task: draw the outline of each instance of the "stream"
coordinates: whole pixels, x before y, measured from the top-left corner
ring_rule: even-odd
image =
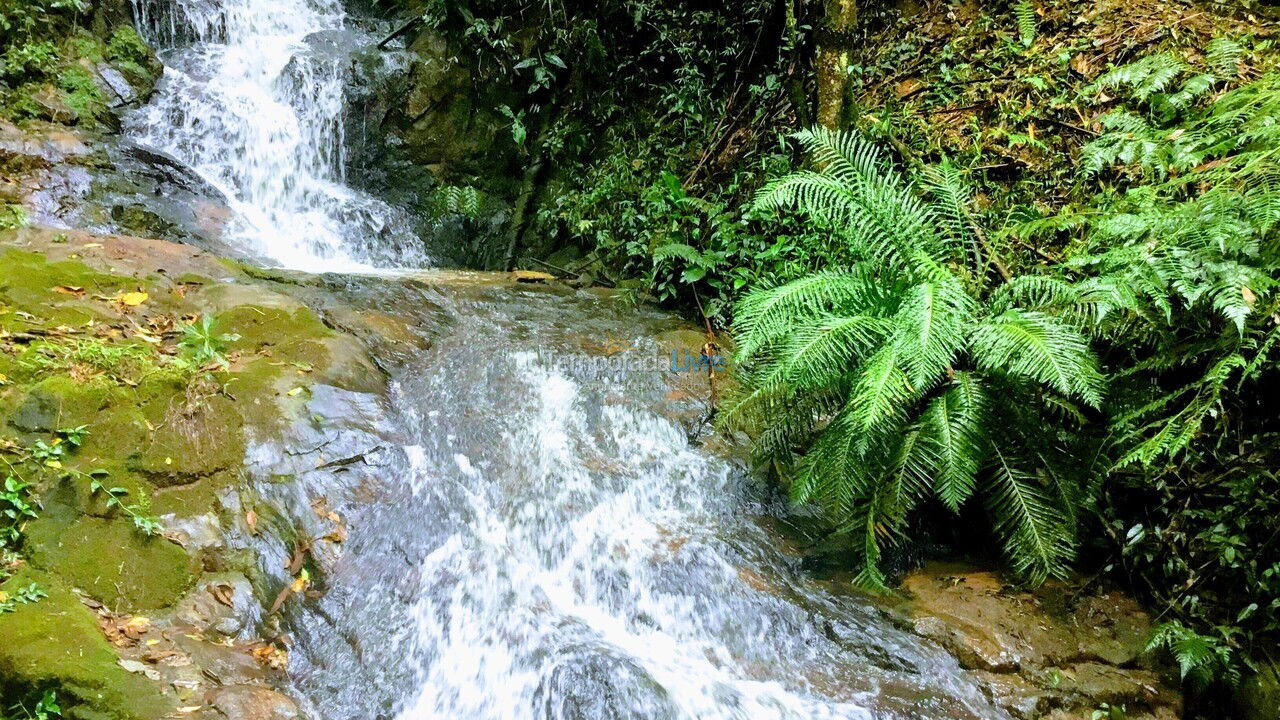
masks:
[[[687,326],[676,317],[622,303],[605,293],[548,286],[516,286],[481,273],[434,275],[403,211],[344,183],[343,109],[351,50],[376,40],[351,27],[338,0],[133,0],[140,30],[161,50],[167,73],[154,101],[126,118],[125,131],[136,141],[182,161],[227,196],[235,215],[228,239],[248,257],[315,273],[358,305],[419,329],[421,352],[382,353],[377,359],[394,375],[389,399],[318,394],[316,402],[345,403],[366,420],[359,438],[378,439],[377,460],[366,460],[371,486],[312,488],[347,503],[352,534],[324,579],[324,593],[291,614],[291,689],[314,719],[525,719],[567,720],[719,718],[810,720],[820,718],[1004,719],[949,654],[896,627],[872,602],[807,576],[776,531],[770,495],[705,427],[705,401],[691,388],[706,380],[673,370],[668,353]],[[283,451],[265,447],[257,460],[268,463]]]

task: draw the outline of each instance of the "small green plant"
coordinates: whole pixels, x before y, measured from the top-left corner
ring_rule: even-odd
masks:
[[[1182,680],[1191,682],[1196,688],[1203,688],[1218,679],[1233,685],[1239,681],[1240,672],[1234,659],[1231,647],[1223,640],[1198,633],[1188,628],[1178,621],[1172,621],[1161,625],[1155,629],[1147,647],[1148,651],[1165,650],[1172,654],[1178,664]]]
[[[17,589],[11,593],[0,591],[0,614],[10,613],[16,610],[18,605],[33,604],[46,597],[48,593],[36,583],[32,583]]]
[[[30,485],[15,474],[9,474],[5,478],[0,494],[0,548],[7,546],[11,547],[17,544],[21,536],[21,527],[27,521],[38,517],[29,492]]]
[[[139,34],[132,27],[125,25],[114,30],[107,46],[107,56],[113,60],[130,63],[140,67],[144,66],[150,59],[151,55],[150,50]]]
[[[56,694],[53,690],[47,690],[35,694],[24,701],[20,701],[6,708],[0,708],[0,720],[49,720],[62,717]]]
[[[19,229],[25,227],[30,223],[26,209],[22,205],[0,204],[0,231]]]
[[[182,335],[178,345],[189,352],[192,362],[198,365],[203,366],[214,364],[224,368],[230,365],[226,354],[228,345],[240,339],[239,334],[229,333],[218,333],[215,328],[216,320],[211,314],[205,314],[197,322],[189,323],[182,328]]]
[[[81,446],[88,433],[87,425],[58,430],[50,443],[39,439],[28,450],[29,456],[43,466],[58,469],[62,467],[62,460]]]
[[[165,529],[162,523],[155,517],[151,515],[150,498],[144,494],[139,494],[137,503],[129,503],[125,501],[129,494],[127,489],[120,487],[110,487],[102,482],[102,478],[107,476],[106,471],[99,470],[89,473],[91,493],[105,495],[108,509],[119,509],[131,518],[137,530],[149,537],[162,533]]]
[[[1091,713],[1090,720],[1128,720],[1126,706],[1103,703]]]
[[[468,218],[476,218],[480,213],[482,202],[481,192],[472,186],[463,186],[449,185],[438,189],[436,195],[437,212],[441,215],[456,215]]]

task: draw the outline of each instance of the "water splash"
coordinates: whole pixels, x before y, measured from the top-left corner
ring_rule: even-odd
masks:
[[[236,218],[225,239],[248,253],[288,267],[307,270],[365,270],[376,267],[419,267],[429,262],[412,230],[412,221],[403,211],[346,185],[344,119],[352,52],[370,40],[347,26],[345,14],[338,0],[132,0],[139,30],[162,51],[167,70],[153,102],[126,118],[126,131],[143,144],[162,150],[188,164],[228,196]]]

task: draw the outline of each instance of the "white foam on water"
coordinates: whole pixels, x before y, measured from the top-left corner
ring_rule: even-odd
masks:
[[[164,151],[191,167],[226,195],[235,216],[224,239],[253,255],[267,258],[282,266],[307,271],[366,271],[380,267],[418,267],[429,264],[404,212],[346,184],[345,169],[347,157],[344,128],[351,53],[361,42],[347,27],[345,14],[338,0],[132,0],[138,25],[149,41],[163,49],[165,76],[152,102],[126,118],[126,131],[141,144]]]

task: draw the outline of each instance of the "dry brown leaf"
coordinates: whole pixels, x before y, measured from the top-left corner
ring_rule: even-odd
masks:
[[[234,608],[234,603],[233,596],[234,590],[231,585],[223,583],[210,585],[208,589],[210,593],[216,601],[228,607]]]

